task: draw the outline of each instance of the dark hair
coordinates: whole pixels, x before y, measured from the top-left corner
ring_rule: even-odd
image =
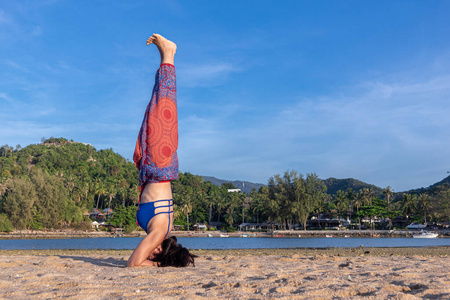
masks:
[[[194,258],[198,256],[190,254],[188,249],[181,246],[181,244],[177,244],[177,239],[175,236],[171,236],[170,238],[164,239],[162,243],[161,242],[162,249],[161,253],[155,255],[155,257],[151,260],[157,262],[159,267],[170,267],[168,266],[177,267],[185,267],[191,264],[195,267]]]

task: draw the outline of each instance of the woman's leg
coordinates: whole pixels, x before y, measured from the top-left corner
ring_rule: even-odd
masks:
[[[161,65],[157,72],[151,100],[147,107],[139,134],[134,155],[134,160],[135,164],[140,170],[139,178],[141,192],[147,183],[158,183],[164,181],[170,181],[178,178],[178,159],[176,151],[178,147],[178,132],[176,88],[176,77],[175,68],[173,64],[176,51],[176,45],[172,42],[159,35],[155,34],[147,40],[147,44],[153,43],[158,47],[161,57]]]

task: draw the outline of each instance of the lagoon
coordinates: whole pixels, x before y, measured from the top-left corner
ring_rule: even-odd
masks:
[[[450,246],[450,238],[424,239],[402,238],[267,238],[263,237],[253,238],[231,237],[227,238],[185,237],[179,237],[178,242],[189,249],[262,249],[267,248],[271,249],[284,248],[318,248],[337,247],[341,248],[365,246],[366,247],[418,247],[441,246]],[[134,249],[143,238],[133,237],[125,237],[115,238],[103,237],[101,238],[82,238],[60,239],[30,239],[0,240],[0,250],[22,250],[63,249],[110,249],[123,250]]]

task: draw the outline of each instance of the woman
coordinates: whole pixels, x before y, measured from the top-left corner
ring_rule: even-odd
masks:
[[[178,160],[176,151],[178,147],[178,135],[176,85],[176,79],[174,63],[174,57],[177,48],[176,44],[157,34],[153,34],[147,41],[147,45],[156,44],[161,56],[161,65],[157,72],[151,100],[147,107],[139,134],[133,159],[139,171],[139,178],[140,202],[136,216],[138,225],[147,232],[147,236],[141,241],[128,260],[128,267],[141,266],[165,266],[184,267],[194,263],[195,255],[190,254],[188,250],[177,243],[176,237],[169,237],[173,224],[173,206],[171,185],[170,181],[178,179]]]

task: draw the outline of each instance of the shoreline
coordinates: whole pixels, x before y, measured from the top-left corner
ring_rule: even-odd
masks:
[[[413,256],[440,257],[446,257],[450,256],[450,246],[434,246],[412,247],[349,247],[303,248],[284,248],[236,249],[221,249],[217,250],[207,249],[190,249],[192,253],[201,257],[210,255],[217,256],[229,255],[238,257],[247,256],[315,256],[317,255],[329,257],[381,257],[385,256],[389,257],[394,256],[408,257]],[[130,256],[134,249],[125,250],[107,249],[46,249],[44,250],[0,250],[0,256],[44,256],[67,255],[87,255],[85,256],[97,255]]]
[[[219,231],[172,231],[171,234],[177,237],[208,237],[208,233],[215,237],[220,237],[220,234],[227,234],[231,237],[241,237],[242,234],[246,234],[250,237],[263,237],[286,238],[323,238],[328,235],[337,238],[343,237],[356,238],[411,238],[413,234],[421,232],[417,230],[337,230],[309,230],[305,231],[301,230],[277,230],[272,233],[266,232],[245,232],[237,231],[232,233],[228,233]],[[5,239],[54,239],[77,238],[89,238],[114,237],[113,232],[101,231],[63,230],[46,231],[36,230],[21,230],[8,233],[0,232],[0,240]],[[139,230],[128,234],[124,233],[122,237],[146,237],[146,232]],[[439,234],[438,238],[450,238],[450,230],[446,229],[438,232]]]

